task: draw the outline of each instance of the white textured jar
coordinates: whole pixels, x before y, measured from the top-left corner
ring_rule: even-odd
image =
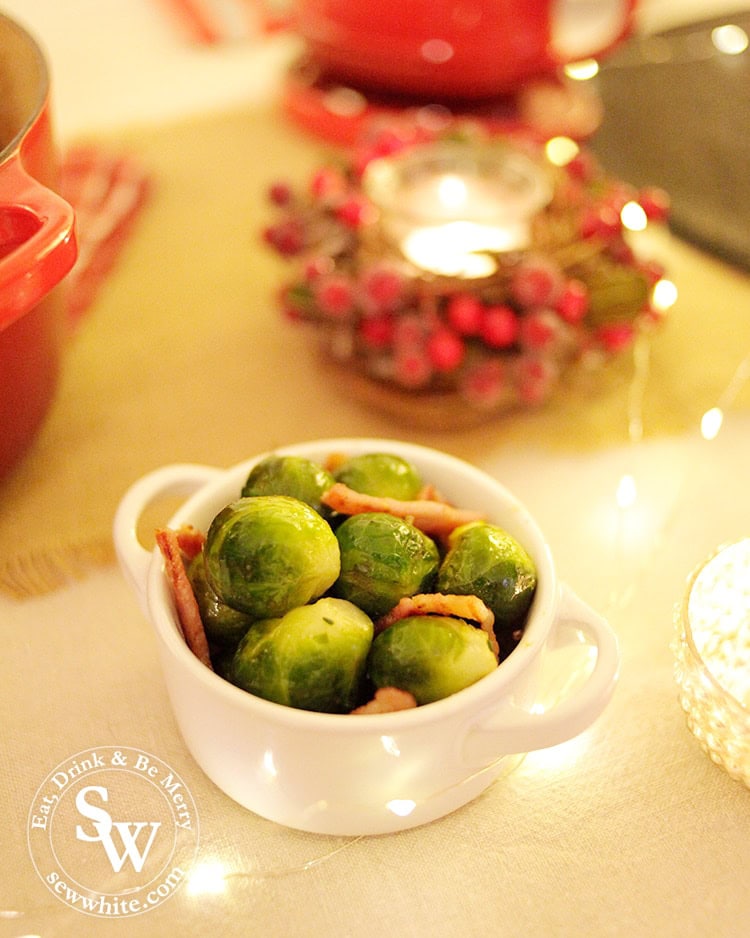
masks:
[[[689,579],[685,599],[675,610],[675,674],[680,690],[680,703],[686,714],[688,726],[712,760],[725,768],[732,778],[743,781],[750,788],[750,537],[721,548],[695,570]]]

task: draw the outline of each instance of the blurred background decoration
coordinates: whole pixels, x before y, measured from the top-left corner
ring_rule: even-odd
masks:
[[[270,195],[281,216],[265,230],[267,242],[297,268],[280,301],[286,316],[315,326],[332,368],[342,367],[348,392],[355,389],[367,402],[410,423],[444,427],[474,423],[513,407],[537,405],[549,398],[574,362],[596,368],[653,330],[677,297],[661,266],[639,257],[629,235],[667,218],[668,196],[661,188],[624,183],[603,169],[586,144],[602,123],[603,109],[598,88],[587,79],[597,75],[599,58],[608,56],[633,32],[634,0],[498,3],[493,0],[418,0],[407,6],[388,0],[360,5],[329,0],[298,0],[290,5],[290,25],[304,39],[304,53],[290,66],[284,99],[287,112],[299,125],[343,149],[304,186],[281,180]]]
[[[665,220],[669,201],[662,190],[630,187],[604,173],[593,156],[569,137],[555,137],[542,144],[531,134],[489,133],[481,123],[448,121],[438,131],[402,118],[363,138],[351,154],[319,168],[305,184],[276,183],[269,194],[280,216],[264,231],[267,243],[295,267],[291,282],[281,291],[281,307],[286,318],[313,326],[327,357],[327,369],[342,368],[342,386],[384,411],[413,425],[448,427],[472,424],[514,407],[539,405],[549,398],[574,362],[594,370],[659,325],[677,292],[658,264],[641,259],[628,242],[629,234]]]
[[[555,73],[560,65],[603,53],[630,31],[635,0],[603,0],[596,4],[579,0],[505,0],[411,0],[406,6],[399,0],[371,0],[366,4],[354,4],[345,0],[298,0],[294,5],[294,25],[306,42],[311,57],[332,77],[360,88],[440,100],[480,100],[515,92],[524,81]]]
[[[297,40],[285,78],[283,107],[298,124],[334,143],[353,144],[371,121],[427,104],[453,116],[475,116],[498,132],[533,126],[543,138],[560,134],[587,141],[608,171],[637,187],[652,185],[666,189],[671,197],[670,227],[677,234],[745,269],[750,268],[750,179],[744,170],[750,158],[750,84],[748,42],[750,19],[747,2],[688,0],[678,5],[668,0],[505,0],[409,0],[408,5],[386,0],[358,4],[335,0],[158,0],[194,42],[239,46],[271,30]]]
[[[632,31],[635,0],[607,0],[594,4],[577,0],[539,0],[535,2],[482,0],[412,0],[406,9],[398,0],[378,0],[362,5],[339,0],[298,0],[291,4],[290,23],[303,39],[306,51],[290,72],[286,104],[293,117],[317,133],[341,141],[352,141],[371,117],[422,105],[439,106],[454,115],[475,115],[498,129],[531,124],[540,130],[585,137],[595,130],[600,117],[596,94],[567,80],[561,69],[568,63],[607,53]]]

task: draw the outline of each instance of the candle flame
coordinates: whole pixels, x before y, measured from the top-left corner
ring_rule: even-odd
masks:
[[[402,243],[403,254],[419,268],[446,276],[456,276],[473,279],[492,275],[497,269],[496,261],[485,252],[499,252],[521,247],[524,240],[524,231],[512,225],[504,226],[483,225],[464,221],[457,221],[442,225],[416,229],[408,234]]]
[[[452,212],[460,211],[466,204],[468,192],[466,182],[458,176],[453,174],[447,174],[441,178],[438,184],[438,198],[443,206]]]

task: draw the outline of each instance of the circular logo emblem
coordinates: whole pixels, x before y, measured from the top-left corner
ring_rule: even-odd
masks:
[[[44,884],[59,900],[81,913],[108,918],[133,916],[148,911],[170,898],[188,877],[198,849],[199,827],[194,800],[181,778],[159,758],[142,750],[125,747],[97,747],[80,752],[58,765],[44,780],[35,795],[29,812],[27,834],[31,859]]]

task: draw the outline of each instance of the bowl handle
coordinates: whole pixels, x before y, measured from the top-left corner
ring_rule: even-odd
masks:
[[[0,167],[4,195],[0,210],[0,295],[2,302],[0,309],[0,329],[4,328],[36,306],[71,269],[77,257],[74,211],[68,203],[54,192],[38,182],[23,169],[19,155],[15,156]]]
[[[191,494],[213,479],[222,474],[223,470],[198,464],[174,464],[157,469],[139,479],[128,489],[118,505],[113,524],[113,537],[116,554],[124,575],[137,597],[143,611],[148,615],[147,604],[147,576],[153,552],[143,547],[138,535],[138,524],[146,509],[161,498]]]
[[[526,710],[512,704],[474,723],[469,729],[462,743],[462,758],[472,765],[486,764],[505,754],[527,752],[555,745],[575,736],[587,728],[604,709],[612,695],[618,676],[620,660],[617,638],[608,623],[585,603],[566,585],[562,583],[559,604],[548,647],[560,649],[568,646],[581,645],[583,637],[590,650],[596,652],[595,662],[584,683],[563,699],[540,712]]]

